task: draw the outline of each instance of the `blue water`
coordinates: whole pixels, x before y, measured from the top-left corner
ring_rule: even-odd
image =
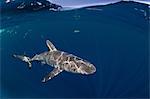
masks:
[[[149,10],[148,5],[130,2],[119,2],[119,3],[103,6],[98,6],[87,8],[78,9],[76,10],[56,12],[47,10],[31,11],[33,10],[20,10],[2,9],[1,20],[0,38],[1,44],[0,48],[1,60],[1,98],[147,98],[149,97],[148,56],[148,46],[149,24]],[[65,51],[81,57],[92,62],[95,66],[97,70],[95,74],[89,75],[83,75],[63,72],[51,80],[46,83],[42,83],[41,81],[46,74],[50,72],[53,68],[47,65],[42,65],[38,62],[33,62],[33,67],[29,71],[27,64],[12,57],[13,54],[24,54],[31,57],[44,51],[47,51],[48,49],[45,42],[48,38],[55,45],[57,49]]]

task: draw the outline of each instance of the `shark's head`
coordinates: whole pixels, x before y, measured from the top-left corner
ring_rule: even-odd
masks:
[[[76,58],[76,62],[75,62],[78,67],[79,67],[78,72],[84,74],[94,74],[92,73],[96,72],[96,67],[92,64],[86,60],[80,59],[82,58]]]
[[[86,63],[82,63],[80,67],[81,73],[84,74],[92,74],[97,71],[96,70],[96,69],[94,65],[92,64]]]

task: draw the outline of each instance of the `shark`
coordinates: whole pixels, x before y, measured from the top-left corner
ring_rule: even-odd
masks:
[[[54,69],[44,77],[42,81],[43,83],[46,82],[59,74],[64,71],[70,72],[72,73],[83,74],[87,75],[92,74],[96,72],[96,67],[91,63],[86,60],[83,59],[75,55],[71,54],[70,53],[58,50],[56,48],[49,40],[46,40],[46,44],[49,50],[41,53],[39,54],[37,54],[31,58],[27,56],[23,55],[19,55],[13,54],[14,57],[19,59],[29,64],[28,65],[28,66],[30,70],[32,66],[31,62],[34,61],[39,61],[43,64],[46,64],[52,66]]]

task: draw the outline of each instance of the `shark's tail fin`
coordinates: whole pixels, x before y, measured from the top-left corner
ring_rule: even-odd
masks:
[[[31,58],[23,55],[14,55],[16,54],[12,55],[16,58],[17,58],[23,61],[28,63],[29,67],[30,70],[32,66],[31,61],[32,61]]]

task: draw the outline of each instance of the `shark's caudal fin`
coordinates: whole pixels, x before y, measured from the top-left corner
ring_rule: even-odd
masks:
[[[31,62],[32,61],[29,57],[22,55],[14,55],[16,54],[12,55],[16,58],[17,58],[23,61],[28,63],[29,67],[30,70],[32,65]]]

